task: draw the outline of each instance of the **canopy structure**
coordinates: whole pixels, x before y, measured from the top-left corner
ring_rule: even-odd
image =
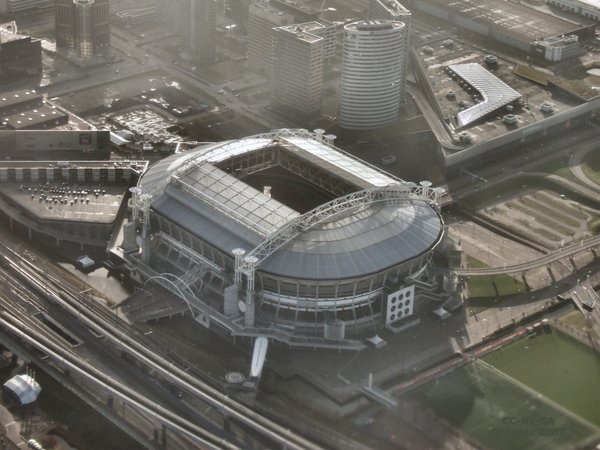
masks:
[[[458,120],[460,127],[464,127],[509,104],[520,98],[522,95],[480,65],[475,63],[451,65],[447,68],[451,70],[459,77],[479,92],[483,100],[479,103],[458,113]]]
[[[14,394],[16,398],[20,401],[21,405],[25,405],[30,404],[36,401],[41,391],[41,387],[32,376],[25,374],[21,374],[15,376],[3,384],[4,388]]]

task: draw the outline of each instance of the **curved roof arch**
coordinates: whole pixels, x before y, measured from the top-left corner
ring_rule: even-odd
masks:
[[[405,182],[359,160],[334,147],[321,134],[300,130],[277,130],[271,133],[233,141],[211,144],[184,154],[168,157],[151,167],[140,180],[134,194],[134,215],[139,218],[138,210],[144,211],[143,220],[148,225],[148,208],[172,221],[225,254],[230,254],[236,248],[244,249],[247,255],[238,270],[249,275],[256,269],[280,277],[313,280],[347,279],[360,277],[401,264],[433,249],[443,235],[443,223],[436,206],[441,192],[426,181],[419,185]],[[320,206],[305,214],[300,214],[213,165],[233,157],[272,146],[276,145],[305,159],[325,172],[344,178],[356,191]]]

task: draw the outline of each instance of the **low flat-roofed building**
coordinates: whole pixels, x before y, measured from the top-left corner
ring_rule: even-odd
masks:
[[[109,159],[111,147],[110,130],[98,130],[85,120],[54,104],[32,90],[21,90],[0,94],[0,158],[6,158],[26,160],[100,160]]]
[[[573,57],[575,57],[582,53],[579,43],[578,35],[568,35],[566,36],[557,36],[548,38],[543,40],[535,41],[532,45],[533,50],[539,53],[548,61],[556,62]]]
[[[157,15],[157,10],[156,6],[148,6],[150,7],[141,8],[129,9],[122,11],[116,13],[117,20],[127,26],[137,26],[149,23],[154,21]]]
[[[531,66],[518,64],[515,60],[493,54],[455,38],[452,45],[446,45],[447,38],[441,38],[416,47],[412,53],[413,72],[423,87],[446,132],[435,131],[440,144],[440,150],[447,172],[458,174],[461,169],[472,170],[499,159],[522,152],[527,146],[548,142],[562,134],[578,127],[584,127],[590,119],[597,116],[600,103],[600,98],[585,99],[559,85],[560,79],[547,70],[532,71]],[[450,71],[448,67],[466,64],[478,64],[522,97],[463,127],[459,126],[458,115],[484,100],[479,91],[463,79]]]
[[[546,3],[560,8],[567,11],[575,13],[592,20],[599,21],[600,19],[600,0],[546,0]]]
[[[593,22],[579,24],[554,16],[543,13],[516,2],[498,2],[494,0],[460,0],[449,3],[445,0],[423,0],[412,4],[412,8],[449,22],[458,27],[464,28],[517,49],[528,53],[532,51],[531,44],[535,41],[561,35],[575,35],[582,41],[594,38],[594,26]]]
[[[0,158],[4,159],[57,161],[62,160],[109,160],[111,150],[110,131],[106,130],[51,130],[8,130],[0,131]]]
[[[25,108],[37,107],[43,105],[43,96],[34,90],[17,90],[0,94],[0,115],[12,114],[18,110]]]
[[[304,2],[301,0],[271,0],[271,4],[278,9],[293,16],[295,22],[304,22],[318,20],[321,11],[307,4],[310,2]]]
[[[52,7],[54,2],[53,0],[0,0],[0,14],[11,16],[24,15],[24,14],[33,13]]]
[[[39,161],[11,161],[1,160],[0,165],[0,218],[5,219],[11,229],[18,228],[24,230],[30,238],[61,247],[65,243],[76,244],[79,249],[78,254],[86,247],[104,254],[115,227],[117,219],[125,206],[129,187],[136,184],[138,177],[147,169],[147,161],[129,161],[125,162],[93,161],[78,162],[64,161],[59,162]]]
[[[54,128],[69,122],[69,115],[62,111],[43,104],[32,109],[28,109],[24,111],[6,115],[0,115],[0,120],[3,127],[12,130],[36,130]]]

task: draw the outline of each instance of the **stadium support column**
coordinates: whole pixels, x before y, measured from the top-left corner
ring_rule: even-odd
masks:
[[[247,280],[245,306],[245,327],[249,328],[254,327],[255,317],[254,287],[255,277],[255,271],[258,260],[255,256],[248,256],[243,259],[246,267],[245,273]]]
[[[224,314],[229,317],[238,315],[239,311],[238,303],[239,297],[239,287],[242,281],[242,274],[241,265],[242,259],[245,253],[245,249],[237,248],[231,251],[235,258],[235,265],[234,284],[225,288],[224,295]]]
[[[241,266],[242,258],[245,254],[245,250],[240,248],[235,248],[237,249],[232,250],[232,252],[235,258],[235,271],[234,280],[235,284],[240,284],[242,280],[242,275]]]
[[[150,254],[149,235],[148,237],[150,223],[149,216],[149,209],[152,198],[150,194],[142,194],[140,188],[129,188],[132,195],[132,215],[135,222],[141,222],[142,228],[141,232],[142,256],[142,261],[146,264],[148,264],[150,260]]]

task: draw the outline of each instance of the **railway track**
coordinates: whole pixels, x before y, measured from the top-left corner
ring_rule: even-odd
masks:
[[[224,394],[209,384],[188,373],[186,369],[141,343],[131,334],[131,330],[111,312],[88,298],[75,287],[67,284],[59,276],[46,268],[39,268],[20,253],[4,245],[0,245],[0,254],[3,259],[3,265],[17,275],[36,292],[75,317],[97,334],[101,335],[122,351],[127,353],[144,365],[159,374],[164,379],[178,386],[217,410],[223,415],[248,427],[276,446],[288,449],[320,449],[319,445],[262,415]],[[153,405],[149,405],[133,391],[125,389],[102,373],[98,373],[93,367],[75,359],[47,336],[32,337],[29,333],[36,335],[36,328],[12,309],[0,318],[0,325],[14,333],[19,333],[19,327],[28,332],[21,331],[20,337],[39,348],[68,365],[73,365],[72,370],[83,371],[92,380],[107,388],[126,401],[152,414],[168,426],[197,438],[202,448],[232,448],[232,444],[213,434],[208,433],[181,417],[167,410],[159,410]]]

